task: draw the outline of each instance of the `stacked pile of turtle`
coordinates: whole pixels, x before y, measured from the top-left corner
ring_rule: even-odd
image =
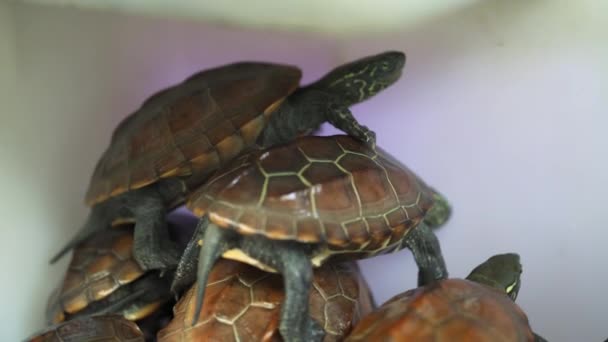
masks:
[[[93,208],[83,228],[53,260],[74,249],[73,257],[63,284],[51,296],[47,309],[48,321],[57,324],[31,340],[54,340],[173,341],[314,341],[361,340],[368,341],[433,339],[438,340],[530,341],[535,339],[525,315],[512,300],[518,292],[521,268],[517,254],[496,255],[474,270],[467,280],[450,279],[433,228],[443,225],[451,214],[447,201],[400,162],[375,145],[375,133],[357,122],[348,107],[371,97],[399,79],[406,58],[401,52],[385,52],[340,66],[315,83],[299,88],[301,71],[294,66],[249,62],[237,63],[199,72],[177,85],[153,95],[115,129],[110,145],[96,166],[85,201]],[[398,250],[409,247],[419,268],[418,288],[396,297],[375,311],[370,292],[353,260]],[[174,235],[182,230],[167,223],[166,214],[183,203],[200,219],[195,231],[181,245]],[[347,134],[328,137],[308,135],[326,121]]]

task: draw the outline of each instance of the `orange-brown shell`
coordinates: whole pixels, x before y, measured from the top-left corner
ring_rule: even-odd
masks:
[[[189,182],[195,185],[224,163],[238,155],[243,149],[252,146],[265,125],[267,119],[265,115],[271,112],[283,99],[297,88],[302,72],[295,67],[278,64],[243,62],[206,70],[193,75],[182,83],[159,92],[146,100],[138,110],[122,121],[113,134],[110,145],[96,165],[85,199],[87,205],[93,205],[132,189],[140,188],[164,178],[179,176],[190,176]]]
[[[54,323],[63,321],[66,315],[74,314],[84,309],[92,303],[106,298],[120,287],[135,281],[144,275],[143,271],[135,260],[132,253],[133,241],[133,228],[122,226],[109,231],[105,231],[98,233],[75,248],[70,265],[62,284],[51,296],[47,305],[47,321]]]
[[[299,138],[288,144],[266,150],[253,152],[236,160],[232,166],[223,169],[189,198],[188,207],[198,216],[208,213],[211,220],[219,226],[234,229],[243,234],[260,234],[272,239],[292,240],[314,243],[325,242],[331,249],[365,252],[387,250],[398,245],[410,229],[417,226],[433,203],[432,190],[411,171],[382,150],[374,150],[347,135],[329,137],[309,136]]]
[[[534,338],[526,315],[510,298],[496,290],[471,281],[459,279],[447,279],[428,286],[408,291],[393,298],[362,320],[355,328],[346,341],[386,341],[399,342],[412,341],[455,342],[459,341],[502,342],[532,342]]]
[[[242,263],[221,259],[211,272],[199,321],[193,326],[191,325],[194,313],[196,284],[186,293],[174,308],[175,317],[171,323],[158,333],[158,342],[212,341],[266,341],[281,341],[278,329],[280,318],[280,311],[284,296],[283,281],[281,275],[265,273],[256,268]],[[334,263],[315,269],[312,289],[310,295],[310,314],[326,331],[325,341],[341,341],[361,317],[373,309],[371,295],[367,286],[354,263]]]
[[[136,324],[118,315],[106,315],[102,316],[89,316],[79,318],[56,325],[46,329],[35,336],[28,338],[28,342],[65,342],[69,341],[88,342],[144,342],[144,336],[142,332]]]

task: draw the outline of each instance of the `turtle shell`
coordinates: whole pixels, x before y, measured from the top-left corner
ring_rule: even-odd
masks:
[[[223,168],[204,185],[192,194],[187,205],[198,217],[208,213],[211,220],[220,227],[233,229],[242,234],[259,234],[272,239],[326,244],[330,250],[354,253],[363,252],[369,254],[384,252],[400,247],[403,238],[409,230],[417,226],[434,203],[433,191],[411,171],[379,148],[373,149],[349,136],[339,135],[330,137],[308,136],[299,138],[288,144],[250,153],[239,158],[229,167]]]
[[[140,108],[121,122],[114,132],[109,146],[96,165],[85,199],[86,203],[91,206],[127,191],[143,187],[164,178],[179,176],[190,176],[189,182],[197,184],[222,164],[236,156],[244,149],[252,145],[264,127],[269,113],[287,96],[297,88],[302,72],[293,66],[265,63],[241,62],[203,71],[192,76],[181,83],[157,93],[144,102]]]
[[[446,279],[428,286],[408,291],[396,296],[384,304],[378,309],[364,318],[356,327],[346,341],[433,341],[437,342],[476,341],[500,342],[533,341],[534,337],[526,315],[508,296],[494,289],[475,282],[461,279]]]
[[[211,272],[199,321],[192,326],[195,303],[196,284],[186,293],[174,308],[175,317],[171,323],[158,333],[158,342],[213,341],[280,341],[279,327],[281,306],[284,298],[283,281],[280,275],[267,273],[246,264],[224,259],[220,259]],[[371,294],[355,263],[331,263],[315,270],[310,298],[310,314],[326,331],[325,341],[341,341],[348,333],[359,319],[373,309]]]
[[[81,313],[90,314],[99,309],[114,302],[120,297],[125,298],[135,291],[141,291],[137,283],[146,283],[150,286],[161,286],[169,281],[160,278],[157,272],[151,272],[145,273],[134,259],[132,252],[133,244],[133,226],[122,226],[112,230],[99,232],[75,248],[68,270],[61,286],[52,293],[47,304],[46,316],[49,323],[57,323]],[[165,296],[159,291],[157,296],[149,296],[144,300],[126,307],[121,313],[131,320],[138,320],[152,313],[169,298],[168,284],[165,284]],[[125,293],[116,293],[120,291]]]
[[[53,326],[34,336],[27,339],[27,341],[34,342],[63,342],[67,341],[90,342],[110,341],[115,342],[144,342],[144,335],[135,323],[127,320],[123,317],[118,315],[105,315],[103,316],[91,316],[83,317]]]

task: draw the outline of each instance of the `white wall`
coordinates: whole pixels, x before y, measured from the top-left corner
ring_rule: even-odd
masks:
[[[303,67],[306,80],[313,80],[334,64],[384,49],[402,49],[409,55],[403,81],[376,98],[353,109],[361,121],[378,131],[379,144],[396,155],[449,197],[455,210],[452,222],[438,233],[452,276],[463,276],[491,254],[508,251],[520,252],[524,266],[524,283],[518,301],[527,312],[535,329],[551,341],[599,341],[608,337],[604,322],[608,301],[603,286],[607,281],[603,198],[608,189],[607,119],[608,29],[605,1],[551,1],[505,2],[488,0],[386,38],[369,37],[338,42],[302,34],[220,28],[197,23],[33,6],[0,4],[0,81],[3,109],[0,113],[0,189],[4,189],[0,201],[0,269],[5,270],[0,290],[6,297],[1,309],[0,340],[16,340],[43,326],[42,314],[46,297],[62,276],[67,260],[50,268],[46,261],[78,227],[87,213],[81,201],[94,163],[105,148],[114,126],[149,94],[199,69],[239,59],[260,59],[295,63]],[[416,270],[408,251],[361,262],[379,303],[415,284]]]

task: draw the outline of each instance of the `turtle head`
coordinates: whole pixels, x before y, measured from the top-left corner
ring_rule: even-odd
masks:
[[[335,68],[320,80],[311,86],[338,96],[348,106],[366,100],[397,81],[400,77],[405,63],[405,56],[402,52],[394,51],[389,51],[379,54],[362,58]]]
[[[451,215],[451,207],[448,202],[446,198],[436,191],[432,189],[433,193],[433,199],[434,203],[430,210],[425,214],[424,221],[430,228],[435,229],[445,224]]]
[[[486,261],[474,269],[467,277],[468,280],[474,281],[497,289],[507,294],[512,300],[516,299],[520,287],[522,268],[519,255],[514,253],[506,253],[492,256]]]

